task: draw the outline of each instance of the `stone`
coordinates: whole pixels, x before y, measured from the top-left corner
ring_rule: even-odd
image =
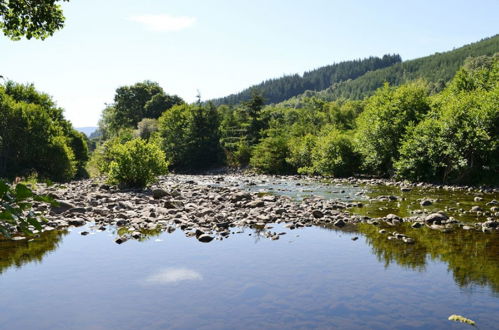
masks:
[[[314,218],[323,218],[324,216],[323,212],[322,212],[319,210],[316,210],[312,211],[312,216],[313,214]]]
[[[248,207],[252,208],[263,207],[265,204],[263,200],[257,200],[249,202],[245,205]]]
[[[83,231],[79,233],[83,236],[85,236],[89,234],[89,232],[87,231]]]
[[[163,189],[155,189],[152,191],[152,195],[154,199],[160,199],[169,195],[168,192]]]
[[[51,210],[53,212],[57,214],[60,214],[71,209],[73,209],[76,207],[68,201],[57,201],[57,205],[52,207]]]
[[[484,210],[479,206],[473,206],[470,211],[473,212],[481,212]]]
[[[334,222],[334,226],[341,227],[345,226],[346,225],[345,221],[344,221],[341,219],[338,220]]]
[[[121,244],[127,241],[129,239],[125,237],[119,237],[115,239],[115,243],[120,244]]]
[[[215,238],[207,234],[203,234],[198,237],[197,236],[198,241],[205,243],[211,242],[211,241]]]
[[[428,206],[433,204],[432,201],[425,199],[427,200],[422,200],[420,203],[421,206]]]
[[[82,226],[86,224],[86,221],[82,219],[68,219],[67,221],[68,225],[77,227]]]
[[[425,223],[432,224],[441,224],[441,222],[447,220],[448,218],[448,216],[443,213],[432,213],[425,217]]]
[[[72,208],[67,211],[69,213],[83,213],[87,212],[86,208],[82,207],[74,207],[76,208]]]

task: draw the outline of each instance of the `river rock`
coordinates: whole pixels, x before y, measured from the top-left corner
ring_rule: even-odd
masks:
[[[341,227],[345,226],[346,224],[344,220],[340,219],[334,222],[334,226]]]
[[[434,203],[430,200],[427,199],[423,200],[420,202],[421,207],[422,206],[428,206],[433,204]]]
[[[324,216],[323,212],[322,212],[319,210],[314,210],[313,209],[312,214],[314,217],[315,218],[323,218]]]
[[[197,236],[198,241],[205,243],[211,242],[211,241],[215,238],[207,234],[203,234],[198,237]]]
[[[86,221],[82,219],[78,219],[79,218],[75,219],[68,219],[67,221],[68,225],[77,227],[82,226],[86,224]]]
[[[154,199],[160,199],[164,197],[169,195],[168,192],[163,189],[155,189],[152,191],[152,195]]]
[[[473,212],[481,212],[484,210],[479,206],[473,206],[470,211]]]
[[[74,208],[76,207],[68,201],[57,201],[57,205],[52,207],[51,210],[53,212],[57,214],[59,214]]]
[[[448,216],[443,213],[432,213],[425,217],[424,221],[428,224],[441,224],[441,222],[447,220],[448,218]]]

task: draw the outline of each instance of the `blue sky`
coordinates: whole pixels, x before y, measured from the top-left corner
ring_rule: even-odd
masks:
[[[412,1],[258,0],[245,1],[231,0],[184,0],[180,1],[158,0],[72,0],[63,5],[67,19],[65,28],[44,41],[33,40],[13,42],[0,35],[0,74],[17,82],[32,82],[39,89],[53,96],[59,106],[64,107],[66,116],[76,127],[96,125],[105,103],[112,103],[116,87],[148,79],[159,82],[168,94],[176,94],[190,102],[194,100],[198,89],[205,100],[230,94],[266,79],[309,70],[340,61],[398,52],[404,60],[448,50],[499,33],[499,0]]]

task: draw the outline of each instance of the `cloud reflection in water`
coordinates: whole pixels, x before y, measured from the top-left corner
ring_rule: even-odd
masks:
[[[166,268],[156,273],[151,275],[145,279],[145,284],[160,284],[158,285],[166,284],[170,284],[177,283],[183,281],[187,281],[202,280],[203,278],[201,274],[193,270],[185,268]]]

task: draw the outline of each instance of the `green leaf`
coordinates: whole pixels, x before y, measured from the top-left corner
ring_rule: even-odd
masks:
[[[29,216],[27,219],[28,223],[32,225],[38,230],[42,230],[42,227],[39,221],[34,217]]]
[[[15,189],[16,197],[16,201],[21,201],[31,197],[33,197],[34,194],[33,193],[28,187],[22,184],[17,184]]]

